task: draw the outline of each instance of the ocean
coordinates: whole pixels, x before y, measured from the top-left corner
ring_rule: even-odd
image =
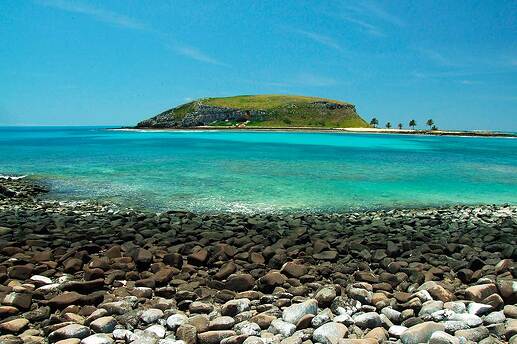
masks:
[[[98,127],[0,127],[0,175],[26,175],[51,185],[50,199],[91,199],[114,202],[121,205],[159,211],[170,210],[187,210],[201,212],[334,212],[376,209],[430,207],[463,204],[517,204],[517,140],[512,138],[453,137],[381,134],[275,132],[185,131],[159,132],[116,131]]]

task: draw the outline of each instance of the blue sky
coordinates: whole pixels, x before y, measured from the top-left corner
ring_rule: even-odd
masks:
[[[0,125],[129,125],[173,106],[200,97],[263,93],[282,93],[320,96],[352,102],[364,118],[377,117],[383,126],[387,121],[406,124],[413,117],[420,125],[431,116],[440,128],[491,129],[517,131],[517,1],[507,1],[285,1],[155,1],[3,0],[0,5]]]

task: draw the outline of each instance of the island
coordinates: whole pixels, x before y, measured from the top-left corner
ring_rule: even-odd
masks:
[[[204,98],[187,103],[165,111],[153,117],[138,123],[137,128],[188,128],[210,126],[208,127],[265,128],[298,128],[302,127],[319,128],[365,128],[369,127],[366,121],[359,116],[354,105],[346,102],[316,97],[289,95],[242,95],[233,97],[213,98]]]
[[[203,98],[192,101],[167,110],[140,122],[134,127],[124,127],[119,129],[128,130],[134,129],[143,130],[175,130],[179,129],[228,130],[281,131],[306,131],[381,134],[401,134],[447,136],[513,137],[517,137],[514,133],[501,132],[484,130],[440,130],[435,127],[427,129],[403,128],[379,128],[364,120],[356,110],[356,106],[348,102],[318,97],[295,95],[263,94],[259,95],[243,95],[227,97],[209,98]]]

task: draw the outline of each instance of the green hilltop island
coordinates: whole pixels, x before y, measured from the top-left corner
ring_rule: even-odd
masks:
[[[315,97],[288,95],[241,95],[241,96],[199,99],[170,109],[137,124],[137,128],[189,128],[198,127],[273,128],[365,128],[369,127],[368,123],[359,116],[353,104],[335,100]]]

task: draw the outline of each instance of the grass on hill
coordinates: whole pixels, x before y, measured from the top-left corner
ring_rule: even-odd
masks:
[[[347,103],[334,100],[316,97],[289,95],[276,95],[273,94],[269,95],[245,95],[229,97],[201,99],[199,102],[206,105],[246,109],[251,110],[269,110],[278,108],[295,104],[300,105],[305,104],[309,104],[316,101],[326,101],[346,105]]]

